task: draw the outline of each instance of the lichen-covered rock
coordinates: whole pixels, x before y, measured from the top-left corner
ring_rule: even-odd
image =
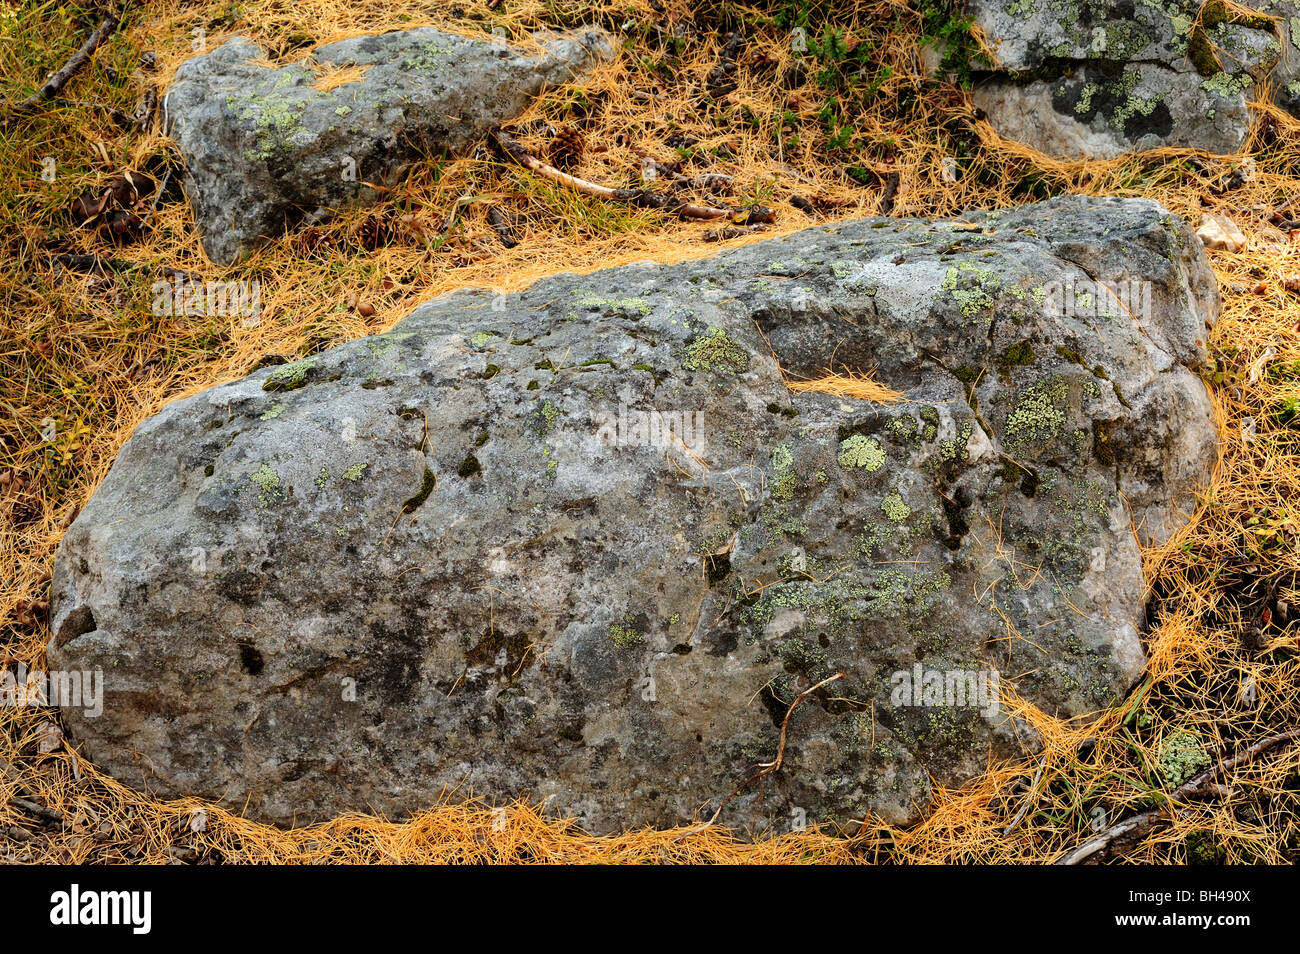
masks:
[[[491,42],[421,28],[341,41],[318,48],[307,63],[273,69],[259,64],[266,53],[248,39],[236,38],[181,65],[165,99],[167,128],[185,157],[187,191],[206,253],[217,264],[230,264],[262,242],[300,221],[322,221],[342,208],[372,202],[378,194],[372,185],[392,185],[416,159],[458,153],[492,127],[520,113],[544,88],[567,82],[612,54],[612,40],[600,29],[538,36],[539,50],[532,56],[501,41]],[[362,71],[360,76],[336,86],[319,80],[353,75],[335,72],[317,75],[321,69]]]
[[[1263,13],[1277,18],[1277,31],[1279,35],[1280,56],[1272,75],[1272,84],[1276,101],[1294,115],[1300,116],[1300,3],[1295,0],[1255,0],[1249,5]]]
[[[1283,48],[1268,16],[1240,13],[1212,0],[1168,0],[1164,3],[1105,0],[968,0],[967,9],[995,52],[994,70],[981,74],[973,95],[1000,133],[1054,156],[1107,158],[1129,150],[1177,146],[1230,154],[1242,146],[1249,129],[1254,86],[1269,76]]]
[[[721,820],[749,831],[807,820],[845,822],[870,810],[901,824],[924,812],[932,780],[953,785],[1039,743],[1000,700],[999,688],[1066,719],[1113,704],[1142,673],[1145,594],[1138,539],[1161,542],[1183,524],[1216,450],[1210,400],[1194,368],[1219,299],[1203,250],[1186,224],[1152,201],[1072,198],[950,221],[864,220],[805,231],[676,266],[637,264],[583,276],[557,275],[509,297],[468,290],[424,304],[394,329],[176,401],[140,426],[59,546],[53,585],[52,668],[104,670],[103,714],[63,713],[81,753],[126,782],[168,796],[199,794],[282,824],[367,808],[397,815],[431,804],[445,791],[497,800],[525,794],[599,832],[706,817],[754,765],[776,757],[782,722],[797,694],[841,671],[792,713],[781,768],[728,804]],[[787,390],[777,362],[793,377],[870,369],[907,398],[894,406]]]

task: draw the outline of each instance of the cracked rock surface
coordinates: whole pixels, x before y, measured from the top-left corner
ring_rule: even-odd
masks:
[[[494,126],[519,114],[542,90],[571,80],[614,54],[612,39],[599,29],[537,35],[534,51],[422,28],[346,40],[319,47],[307,62],[273,69],[259,64],[266,53],[246,38],[231,39],[212,52],[188,60],[179,69],[165,99],[167,130],[184,155],[187,171],[185,185],[206,254],[217,264],[228,265],[299,222],[321,222],[342,208],[373,202],[379,193],[370,185],[392,185],[416,159],[459,153]],[[335,87],[317,82],[322,70],[358,70],[360,76]]]
[[[1068,158],[1109,158],[1127,151],[1173,146],[1195,148],[1223,154],[1237,151],[1246,139],[1252,117],[1249,105],[1262,81],[1280,82],[1279,101],[1290,106],[1286,89],[1300,46],[1300,31],[1292,50],[1285,19],[1281,27],[1259,3],[1232,10],[1214,0],[970,0],[965,8],[994,50],[994,68],[978,72],[973,97],[1002,136],[1028,144],[1046,154]],[[1254,5],[1260,14],[1243,12]]]
[[[103,715],[63,711],[81,753],[126,783],[165,796],[202,795],[276,824],[298,824],[352,809],[404,816],[451,790],[496,801],[525,795],[597,832],[705,818],[754,765],[774,758],[784,717],[797,694],[837,672],[845,674],[794,710],[781,769],[732,800],[720,820],[741,830],[788,829],[794,819],[847,823],[870,810],[901,824],[925,813],[932,781],[951,786],[1038,746],[1034,732],[999,703],[999,687],[1060,718],[1113,705],[1142,674],[1145,589],[1138,541],[1161,542],[1183,525],[1216,451],[1211,401],[1195,372],[1219,298],[1204,252],[1186,224],[1153,201],[1073,198],[947,221],[863,220],[799,232],[679,265],[633,264],[583,276],[557,275],[504,298],[472,289],[425,303],[393,329],[178,400],[140,425],[58,548],[53,585],[51,668],[104,670]],[[869,372],[907,397],[893,406],[786,389],[777,361],[795,378],[835,369]]]

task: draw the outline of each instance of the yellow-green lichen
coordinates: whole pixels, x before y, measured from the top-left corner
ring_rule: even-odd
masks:
[[[1010,444],[1021,445],[1028,442],[1043,442],[1054,438],[1061,430],[1065,422],[1065,404],[1068,392],[1066,382],[1058,376],[1034,384],[1028,388],[1007,419],[1006,430]]]
[[[873,438],[855,434],[842,441],[837,459],[841,467],[847,470],[855,468],[865,468],[869,473],[878,470],[885,462],[886,454],[879,442]]]
[[[1163,777],[1170,786],[1177,787],[1210,765],[1211,761],[1196,735],[1188,731],[1180,731],[1167,738],[1160,748],[1160,763]]]
[[[620,648],[632,648],[644,642],[643,635],[631,626],[620,622],[616,622],[610,625],[608,636],[613,643]]]
[[[911,510],[898,492],[891,492],[882,501],[881,508],[887,518],[892,522],[900,523],[906,520],[911,514]]]
[[[295,362],[281,366],[269,375],[262,385],[262,390],[279,392],[295,390],[305,386],[309,372],[315,365],[315,360],[309,359]]]
[[[773,486],[772,495],[775,500],[786,501],[791,499],[797,486],[797,477],[793,469],[793,457],[789,444],[782,444],[773,449],[771,457],[773,472]]]
[[[258,487],[261,492],[259,498],[260,505],[267,506],[275,499],[283,496],[281,488],[281,479],[278,473],[266,464],[262,464],[258,469],[250,474],[250,481]]]
[[[722,371],[738,374],[748,370],[750,361],[749,354],[726,334],[722,328],[712,327],[704,334],[695,339],[687,348],[682,365],[686,370],[702,370],[717,373]]]
[[[941,440],[939,447],[939,456],[941,461],[948,462],[965,461],[969,456],[968,443],[972,433],[972,426],[968,421],[960,426],[957,438]]]

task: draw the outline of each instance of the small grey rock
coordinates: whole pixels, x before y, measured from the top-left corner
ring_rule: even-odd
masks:
[[[249,40],[235,37],[210,53],[187,60],[179,69],[165,99],[167,129],[184,156],[187,172],[185,184],[206,254],[217,264],[231,264],[269,237],[277,236],[296,223],[324,221],[342,208],[373,202],[378,194],[370,185],[391,186],[416,159],[460,153],[490,128],[519,114],[543,89],[569,81],[613,55],[613,42],[603,30],[587,29],[560,35],[537,35],[542,50],[532,57],[503,42],[484,41],[422,28],[340,41],[318,48],[309,63],[274,69],[256,65],[265,52]],[[362,77],[324,92],[313,85],[316,66],[364,69]]]

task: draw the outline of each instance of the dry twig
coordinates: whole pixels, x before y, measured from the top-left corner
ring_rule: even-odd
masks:
[[[114,14],[108,14],[80,48],[61,69],[54,73],[38,91],[11,111],[0,125],[7,127],[20,118],[30,115],[43,103],[57,96],[68,82],[89,60],[96,50],[117,28],[120,19]]]
[[[1227,790],[1216,782],[1221,774],[1253,760],[1255,756],[1279,744],[1300,738],[1300,727],[1264,738],[1233,757],[1219,762],[1185,782],[1168,797],[1170,803],[1208,795],[1222,797]],[[1167,819],[1165,815],[1167,804],[1119,822],[1086,841],[1057,860],[1058,865],[1076,865],[1120,838],[1137,831],[1145,830]]]
[[[703,831],[711,827],[717,820],[726,806],[739,793],[758,780],[779,770],[782,764],[787,740],[787,731],[790,720],[798,706],[817,690],[844,678],[844,673],[838,672],[833,675],[815,684],[802,692],[792,701],[782,722],[777,753],[773,761],[755,766],[756,770],[744,779],[724,798],[708,821],[676,837],[674,842]]]

